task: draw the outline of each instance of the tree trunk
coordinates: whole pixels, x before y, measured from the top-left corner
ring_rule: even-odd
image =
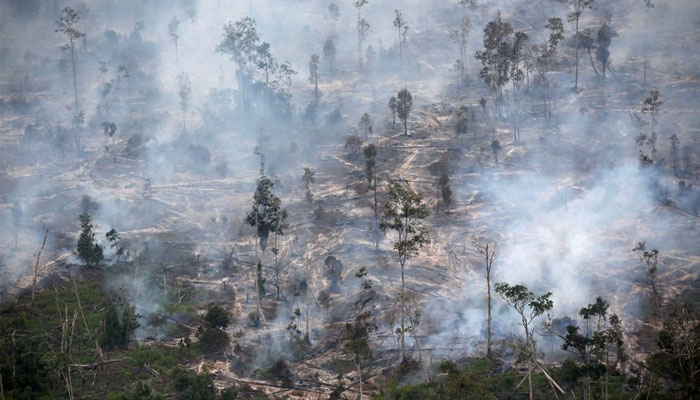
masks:
[[[401,341],[401,360],[403,363],[406,359],[405,354],[405,298],[404,291],[405,285],[404,272],[404,268],[405,260],[402,260],[401,265],[401,294],[400,292],[401,300],[400,304],[401,310],[401,319],[400,323],[401,335],[400,337]]]
[[[79,106],[77,86],[77,82],[76,65],[74,53],[74,41],[72,38],[70,41],[70,46],[72,66],[73,79],[74,93],[75,111],[75,115],[78,115],[79,111]]]
[[[258,210],[256,209],[255,239],[255,266],[256,270],[254,280],[255,278],[256,303],[256,321],[259,322],[261,318],[261,308],[259,280],[258,272],[257,271],[260,267],[260,261],[258,255],[258,246],[259,242],[258,227]],[[256,203],[256,208],[259,206]]]
[[[30,308],[32,308],[34,304],[37,279],[39,262],[40,261],[40,257],[45,245],[47,237],[49,231],[46,229],[42,244],[42,245],[38,253],[35,265],[33,272],[32,289],[31,296],[31,303]]]
[[[579,47],[580,43],[579,32],[579,19],[580,17],[579,4],[578,4],[580,0],[577,0],[576,11],[577,12],[576,17],[576,25],[575,32],[576,38],[575,49],[576,47],[575,56],[576,59],[575,64],[575,89],[578,89],[578,82],[579,60]]]
[[[419,355],[419,356],[423,370],[426,381],[426,383],[430,383],[430,380],[428,368],[425,364],[417,335],[413,336]]]
[[[362,357],[358,356],[357,359],[357,377],[360,382],[360,400],[362,400]]]
[[[315,74],[315,100],[317,105],[319,102],[319,95],[318,80],[318,76],[319,75]]]
[[[377,188],[376,167],[377,169],[376,162],[375,158],[375,165],[373,171],[373,177],[374,183],[373,187],[374,193],[374,228],[375,244],[375,248],[378,249],[379,242],[378,227],[378,215],[377,192]]]
[[[488,267],[486,276],[487,282],[487,308],[488,312],[487,329],[487,359],[493,359],[492,348],[492,308],[491,297],[490,274],[490,266]],[[488,255],[487,257],[487,263],[488,261]]]
[[[305,324],[305,342],[310,344],[310,305],[311,307],[310,290],[311,290],[310,285],[309,265],[310,261],[308,257],[307,257],[305,265],[306,292],[306,311],[305,315],[306,319]]]

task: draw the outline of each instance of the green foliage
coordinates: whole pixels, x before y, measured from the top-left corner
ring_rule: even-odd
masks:
[[[215,400],[217,397],[217,392],[213,381],[213,377],[207,370],[199,374],[179,367],[172,372],[173,384],[178,393],[177,398],[184,400]]]
[[[118,348],[125,348],[128,344],[131,335],[139,325],[137,320],[139,316],[135,312],[135,308],[127,304],[118,306],[111,302],[105,311],[104,324],[105,329],[101,339],[101,345],[107,349]]]
[[[413,98],[411,93],[407,89],[403,89],[399,91],[396,97],[396,113],[400,120],[403,121],[404,127],[404,134],[407,134],[407,121],[410,115],[413,105]]]
[[[79,218],[81,223],[81,233],[77,245],[78,257],[85,263],[86,267],[96,266],[104,259],[102,246],[96,242],[90,215],[86,214],[81,214]]]
[[[227,311],[222,307],[218,305],[211,305],[208,309],[203,319],[208,323],[210,327],[217,329],[223,329],[227,328],[230,323],[230,317]]]
[[[202,347],[207,351],[218,351],[223,349],[230,343],[230,339],[225,330],[230,323],[230,317],[227,311],[220,306],[216,305],[211,305],[208,309],[204,317],[203,323],[199,327],[196,334]]]
[[[256,228],[261,249],[265,250],[268,238],[271,233],[282,235],[287,227],[287,211],[281,208],[281,200],[271,192],[274,184],[266,175],[259,178],[256,191],[254,195],[254,203],[251,212],[247,214],[246,221],[249,225]]]
[[[421,221],[429,216],[430,212],[424,203],[422,194],[415,192],[407,182],[394,182],[389,189],[389,194],[390,200],[382,206],[382,221],[380,225],[381,231],[393,230],[397,232],[398,236],[398,240],[394,242],[394,249],[398,252],[402,267],[406,260],[416,255],[421,247],[430,242],[426,237],[427,230]]]
[[[457,372],[456,368],[446,368],[446,375],[440,377],[428,384],[414,384],[400,385],[396,382],[390,382],[387,387],[375,400],[432,400],[453,399],[458,400],[462,399],[467,400],[494,400],[499,398],[493,394],[484,386],[485,380],[474,376],[470,374]]]
[[[690,304],[679,304],[674,306],[671,314],[664,322],[663,328],[658,334],[657,349],[647,360],[649,370],[653,373],[679,385],[685,398],[696,398],[700,393],[700,349],[700,313]]]

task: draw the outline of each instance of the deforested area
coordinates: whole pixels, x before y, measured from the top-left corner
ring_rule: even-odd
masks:
[[[0,399],[376,399],[700,399],[700,2],[687,0],[0,0]]]

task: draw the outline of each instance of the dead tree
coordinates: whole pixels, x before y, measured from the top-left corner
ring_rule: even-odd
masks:
[[[493,359],[492,350],[492,308],[491,285],[491,273],[494,260],[496,255],[495,246],[487,242],[481,243],[475,238],[472,242],[473,247],[480,256],[484,258],[485,276],[487,287],[487,359]]]

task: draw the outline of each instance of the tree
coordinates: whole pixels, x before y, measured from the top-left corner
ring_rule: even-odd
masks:
[[[474,111],[471,107],[461,106],[457,114],[457,121],[455,127],[455,132],[460,138],[464,136],[471,131],[473,131],[473,135],[474,143],[476,143],[477,135],[477,131],[474,127],[476,126],[476,115]]]
[[[379,240],[379,236],[376,231],[378,227],[378,216],[377,193],[376,161],[377,152],[377,148],[375,144],[369,144],[364,148],[363,152],[365,160],[365,176],[370,187],[374,192],[374,218],[375,240],[375,247],[378,248]]]
[[[186,72],[182,72],[177,75],[178,85],[178,92],[180,100],[179,102],[183,117],[183,132],[186,132],[186,114],[189,107],[189,102],[191,95],[192,91],[191,86],[191,82],[189,76]]]
[[[567,22],[575,22],[575,37],[576,41],[575,46],[575,89],[578,89],[579,54],[580,43],[579,40],[579,19],[586,9],[590,9],[593,7],[595,0],[559,0],[563,3],[567,4],[570,8],[570,12],[567,16]]]
[[[430,213],[427,207],[423,202],[422,194],[415,192],[406,181],[393,183],[389,189],[389,201],[382,206],[382,220],[379,228],[384,232],[391,230],[396,232],[397,238],[392,247],[397,251],[401,270],[401,290],[400,294],[401,306],[400,336],[401,340],[401,355],[402,361],[406,361],[405,346],[405,284],[404,273],[406,264],[408,260],[418,254],[420,248],[429,243],[427,236],[427,229],[422,222]]]
[[[459,45],[459,52],[460,54],[458,66],[458,87],[461,88],[461,85],[464,81],[466,76],[465,69],[466,71],[467,54],[468,36],[472,26],[471,20],[466,16],[466,7],[472,1],[468,0],[459,0],[459,2],[462,6],[462,17],[459,29],[455,30],[451,32],[452,40]]]
[[[624,348],[624,336],[620,319],[616,314],[608,315],[609,303],[601,297],[597,297],[595,303],[590,304],[579,311],[579,315],[585,322],[585,333],[581,333],[581,327],[575,324],[566,326],[566,335],[554,333],[563,340],[562,349],[576,354],[584,364],[574,372],[577,378],[583,378],[583,399],[589,399],[593,398],[591,387],[591,383],[597,380],[600,385],[600,398],[608,398],[608,390],[610,363],[610,346],[614,345],[616,349],[616,364],[623,365],[627,357]],[[551,322],[547,327],[552,332]]]
[[[364,113],[361,117],[359,124],[359,128],[362,133],[364,133],[366,139],[372,132],[372,130],[373,122],[371,116],[367,113]]]
[[[306,200],[310,203],[312,202],[313,198],[310,188],[311,184],[315,183],[315,172],[308,167],[304,167],[304,173],[301,179],[304,184],[306,192]]]
[[[364,42],[368,35],[371,30],[369,23],[362,17],[361,9],[367,4],[368,4],[369,0],[356,0],[354,3],[355,8],[357,9],[357,22],[358,44],[358,51],[359,69],[362,70],[363,68],[363,54]]]
[[[175,388],[178,394],[177,398],[183,400],[216,400],[217,389],[214,383],[213,375],[205,369],[202,373],[188,370],[181,367],[176,367],[173,371],[171,377]]]
[[[438,184],[445,211],[448,210],[452,201],[452,191],[450,187],[450,182],[448,174],[442,174],[438,179]]]
[[[237,67],[236,75],[238,82],[241,105],[247,107],[248,95],[248,91],[252,83],[254,76],[254,69],[257,65],[259,51],[259,47],[258,43],[260,39],[257,30],[255,20],[249,17],[246,17],[234,23],[230,22],[224,26],[224,39],[216,46],[216,51],[221,53],[230,55],[232,62],[233,60]]]
[[[149,205],[149,216],[152,212],[153,194],[152,182],[150,178],[146,178],[144,181],[142,192],[145,201],[148,201]]]
[[[606,78],[606,70],[610,69],[610,55],[609,48],[613,38],[618,36],[617,32],[605,22],[599,29],[597,33],[597,43],[596,58],[601,64],[603,78]]]
[[[407,121],[413,106],[413,99],[411,93],[407,89],[403,89],[397,93],[396,112],[400,120],[402,120],[404,125],[404,134],[407,135]]]
[[[482,62],[482,68],[480,72],[480,76],[489,87],[492,95],[496,94],[496,103],[498,106],[499,116],[502,115],[503,101],[503,86],[507,83],[510,78],[510,63],[512,55],[512,47],[509,42],[513,29],[510,23],[502,21],[500,11],[499,11],[496,19],[488,23],[484,29],[483,43],[484,49],[476,52],[475,57]]]
[[[269,86],[271,76],[277,73],[279,66],[273,56],[270,50],[270,43],[264,42],[256,47],[256,56],[257,68],[264,71],[265,79],[265,84]]]
[[[334,38],[331,36],[329,36],[324,43],[323,48],[324,59],[328,65],[329,73],[333,73],[334,69],[336,54],[336,47]]]
[[[81,214],[79,218],[81,223],[81,232],[77,244],[78,257],[84,262],[86,267],[97,266],[103,259],[103,248],[95,239],[95,235],[93,230],[93,226],[91,222],[91,218],[89,214]]]
[[[67,41],[61,48],[70,51],[73,78],[74,98],[75,109],[74,113],[76,116],[80,114],[80,109],[78,97],[75,52],[75,44],[77,40],[86,36],[86,34],[79,31],[76,27],[80,19],[80,17],[77,11],[70,7],[65,7],[62,12],[62,15],[56,23],[59,27],[54,31],[64,35]]]
[[[135,307],[127,303],[118,305],[110,302],[105,312],[104,323],[104,332],[100,341],[100,345],[107,349],[114,348],[118,348],[123,349],[127,347],[131,336],[136,329],[140,326],[138,322],[139,315],[135,311]]]
[[[487,287],[487,359],[493,359],[492,348],[492,308],[491,285],[491,275],[493,263],[496,255],[495,246],[490,245],[488,242],[482,244],[475,239],[471,242],[478,254],[484,258],[485,276]]]
[[[494,139],[491,143],[491,149],[494,155],[495,163],[497,167],[498,165],[498,153],[500,152],[501,148],[500,142],[496,139]]]
[[[338,5],[336,3],[332,2],[331,2],[328,7],[329,14],[331,18],[335,21],[336,21],[340,18],[340,14]]]
[[[657,118],[661,110],[663,103],[660,99],[660,92],[656,90],[654,91],[650,91],[649,97],[644,100],[641,111],[644,114],[649,114],[650,116],[651,135],[647,141],[651,149],[651,162],[656,161],[656,155],[657,151],[656,144],[657,138],[656,129],[655,129],[658,122]]]
[[[528,367],[527,378],[528,376],[529,396],[530,400],[534,399],[532,383],[532,372],[534,368],[544,369],[537,361],[536,341],[534,337],[535,330],[532,325],[534,320],[538,317],[550,311],[554,307],[551,298],[552,292],[537,296],[526,287],[522,285],[510,285],[506,283],[496,283],[495,288],[496,292],[502,297],[505,302],[517,312],[520,318],[520,323],[524,330],[525,336],[525,342],[518,352],[518,361],[526,363]]]
[[[314,85],[315,89],[315,101],[318,105],[319,99],[319,89],[318,89],[320,57],[314,53],[310,59],[308,66],[309,66],[309,79],[310,83]]]
[[[174,42],[176,59],[176,64],[178,61],[178,44],[179,36],[178,32],[180,23],[180,21],[175,17],[174,16],[168,25],[168,29],[169,35],[172,41]]]
[[[516,32],[514,35],[514,40],[512,46],[512,51],[510,76],[513,86],[513,103],[514,139],[515,143],[520,140],[520,105],[517,94],[521,84],[523,82],[525,75],[520,68],[521,63],[525,61],[527,52],[525,51],[526,45],[529,40],[529,36],[523,32]]]
[[[16,200],[13,204],[12,211],[11,211],[14,230],[14,248],[16,249],[18,246],[18,237],[21,224],[22,214],[23,216],[22,208]]]
[[[372,354],[369,344],[369,335],[377,329],[374,316],[374,310],[367,306],[373,299],[375,293],[372,289],[373,281],[367,277],[366,267],[362,267],[355,273],[355,277],[361,280],[361,291],[360,296],[354,304],[357,310],[357,313],[353,322],[347,322],[343,336],[343,348],[346,353],[352,357],[352,360],[358,372],[359,388],[359,398],[361,399],[363,395],[363,371],[362,367],[363,360],[370,358]]]
[[[700,317],[696,308],[692,304],[679,302],[672,309],[669,317],[664,320],[663,327],[658,333],[657,349],[647,360],[647,364],[650,371],[667,380],[679,384],[682,394],[677,398],[684,398],[693,399],[700,395],[700,348]]]
[[[363,143],[362,139],[358,135],[354,134],[346,137],[344,149],[348,149],[350,154],[354,156],[361,150]]]
[[[270,191],[274,185],[272,181],[266,176],[261,176],[258,180],[256,191],[254,195],[254,202],[251,212],[247,214],[246,221],[250,226],[255,227],[256,242],[255,255],[255,259],[257,275],[255,283],[257,295],[257,317],[259,322],[262,305],[262,294],[264,289],[263,285],[264,281],[262,277],[262,263],[258,256],[258,247],[263,251],[263,257],[266,248],[269,235],[273,233],[276,241],[277,235],[283,235],[287,227],[287,211],[281,208],[281,200]],[[278,299],[281,293],[279,283],[279,267],[276,256],[275,270],[276,278],[275,283]]]
[[[658,259],[659,251],[656,249],[647,249],[646,242],[638,242],[634,249],[631,251],[635,252],[639,252],[641,261],[645,263],[647,267],[647,278],[652,291],[657,313],[661,313],[661,300],[657,284],[658,286],[656,275],[658,271]]]
[[[407,26],[405,21],[400,10],[396,9],[395,12],[396,17],[393,22],[394,26],[398,29],[399,51],[401,71],[403,71],[403,49],[406,39],[406,37],[409,27]]]
[[[105,121],[100,124],[103,129],[103,133],[110,139],[111,139],[113,144],[114,144],[114,136],[117,130],[117,127],[115,123]]]
[[[202,346],[209,351],[217,351],[222,349],[227,346],[230,340],[225,330],[229,325],[231,321],[229,314],[224,308],[218,305],[210,305],[207,310],[203,318],[202,324],[198,328],[196,334]]]
[[[105,234],[107,241],[110,245],[110,248],[116,248],[117,262],[124,254],[124,247],[120,245],[121,236],[119,234],[115,229],[112,229]]]
[[[646,84],[647,78],[648,54],[649,41],[648,36],[649,18],[649,14],[654,5],[651,0],[643,0],[645,8],[645,36],[644,55],[643,78],[643,83]]]
[[[392,126],[395,126],[396,124],[397,103],[397,101],[396,96],[392,96],[389,100],[388,105],[392,113],[393,123],[392,121]]]
[[[676,134],[674,134],[669,138],[671,143],[670,148],[670,158],[671,166],[674,176],[678,176],[680,172],[679,161],[679,146],[680,142]]]

